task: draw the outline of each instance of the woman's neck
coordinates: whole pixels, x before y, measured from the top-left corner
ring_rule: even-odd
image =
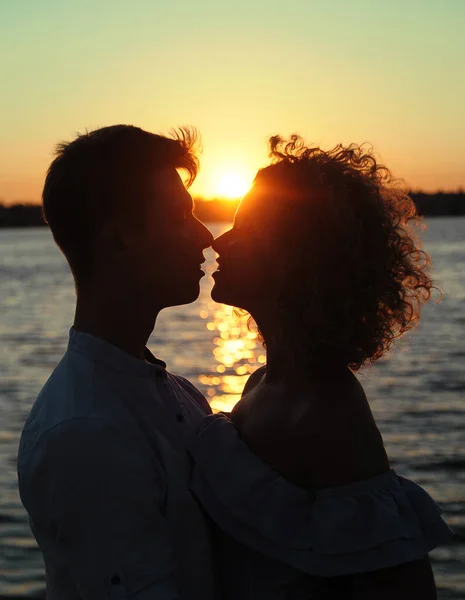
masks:
[[[315,379],[319,380],[330,377],[336,377],[341,374],[348,371],[348,365],[339,349],[321,345],[313,347],[309,345],[303,346],[297,342],[284,343],[278,344],[269,343],[265,340],[267,351],[266,381],[270,383],[280,383],[288,386],[310,381]]]

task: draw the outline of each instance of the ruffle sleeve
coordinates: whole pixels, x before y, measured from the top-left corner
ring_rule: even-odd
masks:
[[[430,550],[451,538],[452,532],[441,517],[442,509],[419,485],[398,475],[393,470],[369,479],[338,487],[315,491],[303,489],[286,480],[249,450],[228,418],[220,413],[205,418],[197,433],[190,439],[188,447],[194,462],[191,489],[205,509],[222,530],[248,546],[310,575],[327,577],[367,572],[400,564],[424,557]]]

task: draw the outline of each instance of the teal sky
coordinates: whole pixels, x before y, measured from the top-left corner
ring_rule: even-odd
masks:
[[[204,148],[201,173],[192,193],[215,196],[217,178],[231,173],[249,181],[267,158],[266,137],[275,133],[286,135],[296,132],[326,148],[338,142],[370,142],[386,164],[415,189],[454,189],[465,184],[465,0],[227,0],[167,0],[163,3],[153,0],[0,0],[0,197],[9,202],[21,199],[39,200],[44,175],[57,140],[71,139],[75,132],[119,122],[130,123],[161,133],[178,124],[193,124],[201,131]]]

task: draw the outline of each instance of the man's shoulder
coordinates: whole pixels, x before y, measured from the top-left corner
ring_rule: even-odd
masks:
[[[80,457],[84,460],[84,451],[91,453],[96,457],[101,454],[107,439],[115,438],[116,427],[111,421],[101,417],[81,416],[83,417],[66,417],[61,420],[57,419],[53,424],[42,423],[29,419],[24,428],[20,440],[17,465],[19,474],[24,476],[41,470],[42,466],[47,464],[49,469],[57,461],[69,461],[71,457]]]
[[[20,451],[31,449],[42,435],[62,424],[69,422],[81,427],[87,422],[93,427],[107,416],[112,416],[104,410],[105,404],[105,395],[110,394],[110,388],[92,362],[75,353],[67,352],[56,367],[46,382],[32,406],[22,432]],[[117,413],[117,407],[113,402],[113,410]]]
[[[66,352],[42,388],[33,406],[31,413],[38,413],[43,417],[51,418],[55,415],[62,417],[63,411],[70,416],[74,416],[74,411],[85,411],[85,403],[82,398],[88,397],[89,393],[96,388],[96,382],[100,375],[96,372],[95,365],[84,357],[76,353]]]

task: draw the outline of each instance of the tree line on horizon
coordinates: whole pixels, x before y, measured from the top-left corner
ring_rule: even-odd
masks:
[[[465,215],[465,190],[459,190],[455,192],[444,192],[440,191],[436,193],[411,192],[410,195],[414,202],[420,215],[425,216],[456,216]],[[0,227],[33,227],[46,225],[43,219],[41,206],[37,204],[21,204],[5,205],[0,200]],[[201,221],[210,222],[232,222],[239,200],[227,200],[223,199],[205,200],[197,197],[194,201],[194,213]]]

